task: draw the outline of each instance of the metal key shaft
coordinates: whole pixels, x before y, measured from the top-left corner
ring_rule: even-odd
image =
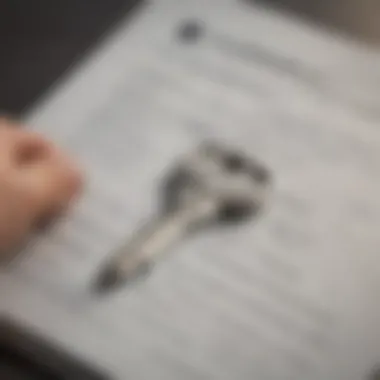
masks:
[[[213,205],[204,205],[200,203],[194,207],[189,207],[159,217],[155,220],[143,226],[131,240],[117,250],[114,257],[109,263],[98,279],[97,288],[103,292],[148,273],[155,262],[173,246],[195,230],[195,226],[199,226],[212,218],[214,212]]]
[[[133,236],[131,240],[117,250],[98,277],[95,285],[98,292],[107,292],[141,276],[147,273],[153,265],[170,247],[190,234],[215,223],[235,222],[244,221],[253,215],[262,207],[269,182],[268,172],[261,165],[239,153],[233,152],[221,146],[208,144],[203,146],[191,156],[178,165],[175,171],[171,173],[164,188],[164,206],[159,216],[153,221],[145,225]]]

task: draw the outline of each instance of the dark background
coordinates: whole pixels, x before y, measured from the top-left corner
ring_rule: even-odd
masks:
[[[344,34],[348,35],[360,41],[379,46],[380,38],[380,0],[255,0],[265,3],[282,7],[296,13],[300,16],[317,23],[321,23]]]
[[[38,98],[52,83],[87,51],[96,44],[107,29],[111,27],[120,19],[125,16],[141,1],[137,0],[66,0],[62,1],[52,0],[0,0],[0,113],[3,112],[17,115],[35,102]]]

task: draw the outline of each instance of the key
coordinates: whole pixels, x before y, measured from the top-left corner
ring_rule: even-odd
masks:
[[[214,225],[232,225],[242,223],[259,214],[264,207],[271,181],[269,172],[262,164],[240,152],[216,143],[204,143],[193,153],[177,164],[164,182],[162,197],[162,206],[157,218],[143,227],[129,242],[118,249],[96,278],[95,287],[96,291],[100,293],[108,292],[138,278],[149,273],[152,266],[173,244],[199,231]]]

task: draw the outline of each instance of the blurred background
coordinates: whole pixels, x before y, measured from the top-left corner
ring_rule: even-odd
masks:
[[[150,0],[41,0],[0,0],[0,113],[22,115],[32,107],[64,73],[67,73],[101,42],[102,38],[117,25],[118,21],[133,16],[134,12],[144,3]],[[380,44],[380,0],[232,0],[230,1],[258,4],[263,7],[276,8],[312,24],[319,25],[371,47],[376,50]],[[182,32],[191,40],[198,30],[190,26]],[[69,379],[100,379],[97,375],[77,375]],[[72,362],[68,365],[65,358],[62,367],[68,367],[73,371]],[[75,371],[88,371],[74,365]],[[99,133],[98,144],[105,137]],[[99,155],[94,141],[95,155]],[[358,87],[354,85],[354,91],[358,93]],[[373,379],[379,379],[377,371]],[[32,380],[29,372],[27,380]],[[177,0],[183,3],[190,0]],[[125,150],[124,141],[121,152]],[[226,343],[227,353],[230,345]],[[25,379],[21,375],[16,379]],[[216,7],[219,0],[214,0]],[[140,129],[143,134],[145,129]]]
[[[134,10],[135,6],[142,2],[138,0],[71,0],[61,1],[39,0],[32,1],[16,0],[1,0],[0,8],[0,111],[18,115],[31,106],[52,83],[87,51],[97,44],[102,35],[120,19],[125,17]],[[356,39],[378,47],[380,40],[380,2],[375,0],[237,0],[235,1],[258,2],[264,6],[277,7],[313,23],[320,24]]]

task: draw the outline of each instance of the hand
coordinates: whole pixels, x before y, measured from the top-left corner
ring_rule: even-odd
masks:
[[[37,225],[48,220],[63,211],[81,188],[81,177],[78,171],[66,155],[61,152],[58,148],[38,134],[17,127],[14,122],[0,118],[0,253],[11,249],[32,231]]]

